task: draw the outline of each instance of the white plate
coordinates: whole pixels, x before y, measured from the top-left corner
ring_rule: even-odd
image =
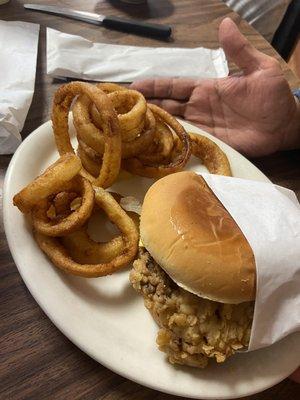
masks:
[[[300,340],[299,336],[294,335],[268,348],[250,353],[237,354],[224,364],[218,365],[212,362],[209,367],[203,370],[175,367],[167,362],[164,354],[158,351],[155,342],[156,335],[158,328],[144,306],[142,298],[131,287],[128,280],[128,269],[108,277],[93,279],[86,279],[65,274],[54,268],[35,243],[24,217],[12,203],[12,196],[36,176],[58,157],[52,134],[51,123],[47,122],[32,133],[20,146],[12,159],[6,175],[4,187],[4,224],[9,246],[15,262],[23,279],[31,293],[47,315],[62,332],[81,349],[102,364],[117,373],[140,384],[168,393],[192,398],[213,399],[230,399],[248,395],[264,390],[285,378],[298,366]],[[268,180],[258,169],[238,153],[223,143],[215,140],[223,149],[229,158],[234,176],[264,181]],[[152,181],[136,177],[119,182],[114,188],[124,195],[130,194],[141,199]],[[195,160],[191,160],[188,167],[197,171],[205,170]],[[184,124],[187,129],[204,133],[188,124]]]

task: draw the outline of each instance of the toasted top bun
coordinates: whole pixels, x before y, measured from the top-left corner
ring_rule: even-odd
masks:
[[[153,184],[147,193],[142,208],[140,229],[142,243],[155,260],[179,286],[199,296],[220,302],[233,304],[255,299],[255,288],[256,272],[253,252],[247,240],[236,223],[208,186],[202,177],[192,172],[181,172],[164,177]]]

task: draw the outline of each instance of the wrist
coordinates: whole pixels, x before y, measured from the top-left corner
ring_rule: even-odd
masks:
[[[298,96],[294,95],[295,105],[295,109],[294,114],[288,126],[287,127],[284,138],[281,148],[281,150],[286,150],[299,149],[300,147],[300,100]]]

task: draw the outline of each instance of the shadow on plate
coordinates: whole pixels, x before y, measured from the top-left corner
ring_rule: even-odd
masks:
[[[115,274],[111,276],[107,277],[103,277],[92,279],[79,277],[65,274],[66,273],[61,273],[61,278],[70,289],[77,295],[84,299],[91,304],[103,304],[115,307],[119,307],[128,306],[128,304],[138,300],[138,297],[129,282],[129,281],[122,286],[117,292],[113,281],[109,282],[113,290],[109,293],[107,282],[105,282],[106,285],[101,286],[100,284],[96,286],[95,284],[95,280],[106,280],[110,278],[113,279]]]

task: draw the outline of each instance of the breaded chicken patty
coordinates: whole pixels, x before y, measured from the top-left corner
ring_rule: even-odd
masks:
[[[152,315],[160,328],[157,337],[156,341],[160,350],[166,353],[170,363],[204,368],[208,363],[209,358],[214,358],[218,362],[223,362],[238,350],[245,349],[249,343],[254,307],[254,302],[247,302],[239,304],[225,304],[204,299],[181,288],[171,280],[145,249],[141,247],[139,257],[134,263],[130,275],[130,280],[135,290],[143,296],[145,305]]]

